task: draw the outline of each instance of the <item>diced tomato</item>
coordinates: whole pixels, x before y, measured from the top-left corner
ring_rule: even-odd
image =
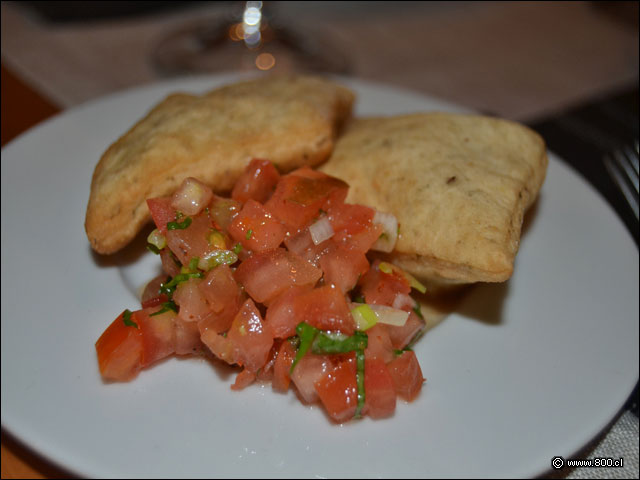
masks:
[[[394,387],[398,395],[402,398],[408,401],[412,401],[421,391],[424,380],[418,360],[413,351],[406,351],[390,362],[387,366],[390,375],[393,381]]]
[[[235,273],[235,277],[239,283],[243,285],[248,294],[257,302],[268,304],[273,299],[291,286],[297,286],[314,285],[322,276],[322,271],[284,248],[279,248],[262,253],[256,253],[240,264]]]
[[[373,245],[378,239],[384,230],[383,226],[379,224],[373,224],[368,228],[364,229],[359,232],[351,234],[347,234],[346,232],[342,231],[334,235],[333,240],[337,243],[343,243],[353,250],[365,253],[369,251]]]
[[[396,405],[396,392],[393,380],[383,360],[379,358],[370,358],[365,360],[364,378],[365,398],[365,410],[368,415],[374,419],[383,418],[390,416],[394,413]]]
[[[332,205],[327,214],[331,224],[335,232],[343,232],[349,235],[355,234],[369,228],[373,225],[372,221],[375,214],[375,210],[371,208],[362,205],[341,203]]]
[[[204,332],[201,339],[212,351],[215,355],[228,363],[244,366],[251,372],[257,372],[266,362],[273,343],[273,336],[268,326],[264,323],[258,310],[252,300],[248,299],[235,317],[226,337],[217,334],[211,330]]]
[[[265,320],[269,325],[273,333],[275,338],[287,338],[296,334],[296,327],[300,321],[299,312],[295,311],[296,299],[300,294],[310,291],[312,287],[310,286],[296,286],[290,287],[270,303],[267,309]]]
[[[245,249],[257,252],[262,252],[276,248],[282,243],[286,233],[286,228],[280,221],[269,213],[261,204],[254,200],[249,199],[240,212],[232,221],[228,228],[229,233],[234,240],[241,243]]]
[[[399,326],[385,325],[392,343],[395,349],[404,349],[411,341],[425,326],[425,322],[414,312],[410,312],[410,314],[404,325],[400,327]]]
[[[228,198],[220,197],[214,194],[213,199],[209,207],[209,216],[216,226],[224,230],[227,230],[231,222],[240,211],[242,207],[241,203],[235,200]]]
[[[160,309],[158,306],[137,311],[132,316],[132,320],[137,323],[142,335],[142,340],[143,350],[141,360],[141,366],[146,367],[168,356],[172,355],[175,351],[175,320],[176,316],[175,312],[171,311],[155,315]]]
[[[345,246],[332,243],[330,248],[320,257],[319,264],[323,272],[325,283],[333,284],[337,286],[342,293],[346,293],[355,287],[360,277],[366,273],[369,267],[369,263],[364,253],[353,250]]]
[[[337,362],[329,355],[323,355],[307,354],[297,363],[291,375],[291,379],[295,386],[297,391],[303,400],[307,403],[314,403],[318,398],[318,394],[315,384],[336,366]]]
[[[367,330],[368,342],[367,347],[365,350],[365,358],[378,358],[387,363],[395,358],[394,351],[393,353],[394,348],[387,329],[387,325],[377,324]]]
[[[175,256],[170,249],[165,247],[160,251],[160,255],[162,266],[162,270],[168,275],[172,277],[180,273],[181,266],[179,262]]]
[[[160,293],[160,286],[167,280],[168,276],[163,274],[156,277],[147,284],[141,297],[141,304],[142,308],[148,308],[156,306],[168,301],[167,295]]]
[[[296,355],[296,351],[290,341],[286,340],[281,343],[277,355],[273,370],[272,387],[275,391],[285,392],[288,390],[291,380],[289,372]]]
[[[223,311],[226,307],[238,305],[241,295],[240,288],[234,278],[233,273],[228,265],[221,265],[208,272],[203,282],[199,284],[199,288],[207,300],[211,310],[217,313]]]
[[[186,322],[198,322],[205,319],[213,314],[208,301],[199,286],[203,280],[198,278],[191,278],[186,281],[179,283],[173,295],[173,300],[179,307],[179,317]]]
[[[201,258],[213,249],[209,244],[208,238],[213,229],[211,221],[207,216],[203,215],[192,217],[185,217],[180,221],[186,221],[186,218],[192,218],[191,223],[186,228],[182,229],[169,230],[166,234],[167,245],[183,265],[189,265],[190,260],[195,257]]]
[[[290,232],[294,232],[307,225],[319,214],[321,209],[327,209],[331,204],[343,202],[348,191],[348,185],[341,180],[312,170],[308,168],[302,168],[281,178],[272,197],[265,203],[265,207],[284,223],[288,227]]]
[[[250,371],[245,367],[236,377],[234,384],[232,384],[231,389],[234,390],[241,390],[245,388],[251,384],[256,380],[257,376],[255,372]]]
[[[331,419],[337,422],[344,422],[352,418],[356,412],[358,399],[357,392],[356,370],[354,362],[348,361],[343,361],[336,367],[321,377],[315,384],[317,394]]]
[[[176,215],[175,209],[171,205],[173,199],[169,196],[165,197],[160,197],[148,199],[146,202],[154,222],[159,231],[165,235],[167,231],[166,226],[169,222],[175,221]]]
[[[124,311],[110,325],[103,333],[95,344],[100,372],[104,380],[127,381],[135,377],[141,367],[141,360],[143,351],[142,332],[134,326],[129,326],[124,323]]]
[[[377,259],[366,274],[362,277],[360,283],[361,291],[364,296],[366,303],[392,306],[397,293],[409,294],[411,290],[409,283],[405,277],[395,273],[385,273],[379,270],[378,266],[380,262]]]
[[[175,353],[179,355],[195,354],[199,354],[205,351],[205,348],[200,339],[200,331],[196,322],[188,322],[184,321],[179,317],[175,317]]]
[[[250,199],[252,199],[262,203],[266,202],[273,192],[280,178],[280,175],[274,165],[269,160],[253,159],[247,166],[242,174],[237,181],[232,191],[231,196],[233,199],[243,203]]]
[[[348,335],[352,335],[355,331],[355,323],[345,298],[341,291],[333,285],[326,285],[298,295],[294,300],[294,310],[298,316],[298,322],[305,322],[321,330],[339,332]]]
[[[314,244],[309,229],[307,228],[293,234],[286,236],[284,242],[287,249],[315,266],[319,266],[319,260],[323,254],[331,248],[332,248],[332,243],[330,239],[324,241],[317,245]]]

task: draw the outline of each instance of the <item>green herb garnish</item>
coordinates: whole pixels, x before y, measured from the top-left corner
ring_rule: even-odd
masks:
[[[245,238],[248,240],[252,237],[253,231],[252,229],[249,229],[246,234]]]
[[[160,253],[160,249],[154,245],[150,243],[147,243],[146,248],[153,253],[157,255],[161,254]]]
[[[364,349],[357,349],[356,352],[356,362],[357,368],[356,372],[357,394],[357,407],[353,418],[361,418],[361,413],[365,403],[366,398],[365,395],[364,379],[365,369],[365,360]]]
[[[139,328],[137,324],[137,323],[132,320],[131,319],[132,313],[130,310],[126,309],[123,313],[123,321],[126,326],[135,327],[135,328]]]
[[[165,313],[169,311],[178,312],[178,308],[176,304],[171,299],[170,301],[162,303],[162,308],[158,311],[152,314],[150,314],[150,316],[154,316],[159,315]]]
[[[421,311],[421,307],[419,303],[417,301],[416,303],[412,310],[417,314],[420,319],[425,320]]]
[[[242,251],[243,247],[241,243],[237,243],[233,248],[233,252],[237,255]]]
[[[174,292],[178,284],[186,281],[192,278],[204,278],[204,272],[198,272],[196,273],[181,273],[175,276],[165,283],[161,284],[160,289],[160,293],[164,293],[171,299]]]
[[[187,228],[192,222],[192,221],[191,217],[187,217],[181,222],[176,221],[174,222],[168,222],[167,225],[167,230],[182,230]]]

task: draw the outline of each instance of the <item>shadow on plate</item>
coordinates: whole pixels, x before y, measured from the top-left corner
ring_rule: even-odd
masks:
[[[104,255],[96,253],[87,242],[87,247],[92,258],[96,266],[103,268],[110,267],[123,267],[137,262],[143,255],[148,253],[147,247],[147,237],[155,227],[150,223],[136,235],[136,236],[128,245],[116,253],[109,255]]]

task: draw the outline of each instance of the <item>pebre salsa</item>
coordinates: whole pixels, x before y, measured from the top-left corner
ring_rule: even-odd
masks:
[[[394,414],[397,398],[410,402],[420,393],[424,380],[413,346],[426,327],[417,302],[411,297],[412,289],[425,293],[423,284],[393,264],[367,256],[370,251],[392,252],[399,233],[395,216],[366,206],[345,203],[349,185],[306,166],[282,176],[270,161],[255,159],[250,162],[227,199],[217,195],[208,186],[194,178],[186,178],[174,195],[146,200],[156,228],[148,235],[148,248],[160,257],[163,274],[148,282],[137,310],[123,310],[95,343],[101,376],[108,381],[130,381],[143,369],[170,355],[208,355],[239,368],[232,390],[241,390],[255,382],[270,383],[273,390],[282,393],[294,388],[302,402],[322,404],[331,420],[339,423],[362,417],[385,418]]]

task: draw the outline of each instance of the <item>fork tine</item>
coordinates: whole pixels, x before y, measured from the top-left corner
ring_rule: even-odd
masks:
[[[626,147],[622,150],[617,150],[613,153],[619,167],[623,169],[627,177],[634,187],[637,194],[639,189],[638,172],[638,159],[628,147]]]
[[[620,160],[616,160],[621,156],[616,151],[616,155],[612,157],[610,154],[605,155],[604,160],[604,164],[612,178],[618,186],[634,213],[636,220],[639,220],[638,193],[638,176],[635,172],[635,194],[631,187],[630,182],[633,182],[633,170],[629,164],[623,160],[620,165]],[[629,169],[632,173],[632,177],[629,176]]]

